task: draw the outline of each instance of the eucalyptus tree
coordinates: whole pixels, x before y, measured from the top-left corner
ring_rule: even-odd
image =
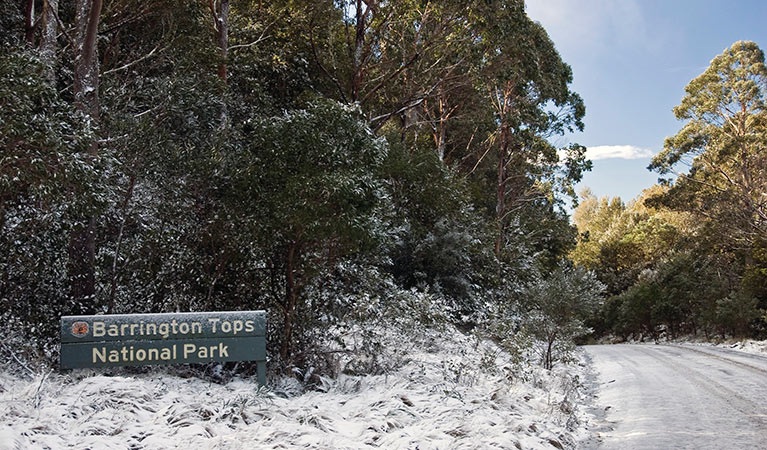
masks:
[[[767,127],[767,69],[763,52],[755,42],[739,41],[714,58],[707,69],[686,86],[684,99],[674,110],[675,117],[687,122],[676,135],[666,139],[663,151],[655,157],[649,167],[663,175],[674,173],[677,177],[672,189],[662,197],[664,202],[678,209],[690,211],[716,224],[722,243],[733,248],[748,249],[767,235]],[[678,166],[689,167],[688,171],[678,170]]]
[[[476,13],[473,27],[482,55],[478,62],[478,79],[493,110],[496,127],[490,141],[495,148],[496,162],[496,193],[495,212],[498,230],[495,250],[499,255],[505,244],[505,228],[511,214],[523,203],[552,195],[552,185],[546,185],[544,178],[554,172],[559,161],[557,149],[546,139],[551,136],[582,129],[585,109],[581,98],[569,89],[572,78],[571,68],[561,58],[544,28],[526,15],[523,2],[515,0],[498,0],[484,3]],[[567,157],[564,184],[579,180],[583,170],[588,170],[589,166],[584,159],[585,148],[574,145],[565,150]]]
[[[74,104],[97,128],[100,118],[99,90],[100,86],[98,43],[98,34],[101,18],[102,0],[77,0],[75,4],[74,36],[72,44],[73,56],[73,84]],[[69,267],[71,294],[74,300],[85,303],[94,301],[96,292],[95,266],[96,244],[96,226],[95,217],[88,213],[80,225],[73,230],[70,242]],[[96,157],[98,150],[98,140],[94,139],[89,146],[88,153],[89,157]]]

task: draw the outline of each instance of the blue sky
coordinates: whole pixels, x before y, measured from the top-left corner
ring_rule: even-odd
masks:
[[[661,151],[665,137],[675,134],[684,125],[673,117],[672,108],[680,102],[687,83],[702,72],[713,58],[738,40],[752,40],[767,50],[767,0],[527,0],[527,14],[546,28],[564,60],[572,66],[574,75],[573,89],[583,97],[586,105],[585,132],[563,138],[557,144],[576,142],[587,146],[595,167],[578,187],[587,186],[598,196],[619,196],[626,202],[637,196],[642,190],[656,182],[658,175],[646,170],[651,155]]]

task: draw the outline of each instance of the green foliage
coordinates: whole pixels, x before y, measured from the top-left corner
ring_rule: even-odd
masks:
[[[259,219],[251,221],[251,232],[258,237],[258,245],[285,274],[287,286],[283,309],[283,330],[288,330],[282,338],[282,357],[287,357],[289,352],[287,340],[292,339],[290,331],[296,322],[298,333],[302,333],[308,316],[319,314],[335,315],[331,304],[329,310],[321,311],[305,308],[309,301],[304,295],[303,287],[316,277],[325,276],[337,262],[349,256],[370,254],[380,249],[389,236],[385,215],[388,196],[377,173],[386,156],[387,147],[384,141],[374,136],[360,119],[357,110],[331,101],[318,101],[301,110],[295,110],[278,117],[254,118],[244,124],[243,133],[244,145],[242,153],[232,155],[232,190],[223,196]]]
[[[767,142],[767,70],[763,51],[752,41],[738,41],[715,58],[704,72],[689,83],[685,89],[686,95],[674,110],[676,118],[688,121],[678,134],[666,140],[663,151],[654,158],[649,168],[664,174],[671,172],[674,166],[687,158],[691,166],[689,173],[679,175],[672,190],[660,200],[676,209],[693,212],[713,222],[724,245],[739,247],[749,246],[767,231],[767,207],[762,196],[767,189],[767,175],[763,169],[767,160],[763,150]]]
[[[729,333],[734,336],[741,337],[748,337],[751,332],[754,321],[765,316],[765,311],[757,308],[757,299],[741,293],[732,293],[726,297],[721,299],[716,302],[716,315],[718,323]]]
[[[261,231],[272,240],[287,242],[299,240],[326,245],[333,240],[359,246],[381,230],[382,224],[374,217],[379,200],[385,197],[382,184],[375,176],[386,155],[386,146],[383,141],[374,137],[359,118],[355,109],[324,101],[309,105],[307,109],[292,111],[282,116],[252,119],[245,124],[246,160],[237,160],[236,184],[243,183],[246,198],[259,198],[262,217],[266,228]]]
[[[47,68],[33,53],[18,49],[0,55],[0,256],[0,307],[9,321],[22,324],[19,328],[29,330],[34,338],[51,336],[57,331],[56,320],[62,314],[81,311],[82,306],[74,303],[67,296],[67,250],[74,217],[83,212],[103,209],[105,201],[105,179],[115,162],[106,154],[98,158],[85,157],[81,153],[93,138],[93,127],[76,109],[63,100],[44,75]],[[48,341],[42,340],[37,350],[53,351]]]
[[[444,166],[433,151],[417,151],[409,153],[399,146],[393,146],[382,169],[390,190],[394,208],[392,218],[394,228],[401,231],[391,250],[391,274],[406,288],[428,289],[441,293],[449,303],[455,317],[465,321],[480,308],[481,286],[487,286],[485,270],[493,265],[492,256],[487,253],[487,230],[470,203],[465,182],[455,172]]]
[[[603,301],[602,296],[604,285],[597,280],[594,274],[583,269],[562,264],[547,276],[527,285],[523,293],[525,312],[521,325],[540,342],[539,347],[542,364],[549,370],[556,361],[566,360],[571,354],[575,339],[591,332],[585,325],[585,320],[596,313]]]
[[[607,285],[608,293],[615,295],[620,293],[636,282],[642,271],[653,267],[667,257],[668,253],[676,248],[687,245],[685,238],[692,233],[693,225],[685,214],[672,212],[662,208],[653,208],[645,205],[645,200],[665,190],[660,186],[654,186],[644,191],[641,196],[626,206],[617,198],[610,199],[604,198],[598,199],[587,191],[582,193],[582,200],[574,214],[574,220],[580,235],[577,245],[570,255],[577,264],[596,271],[600,280]]]
[[[44,75],[47,68],[34,54],[18,49],[0,56],[0,166],[0,211],[24,201],[50,201],[63,194],[65,186],[75,184],[72,180],[84,178],[89,170],[89,161],[76,155],[86,149],[92,137],[92,129],[87,119],[60,98],[54,86],[47,82]]]
[[[642,338],[649,337],[658,338],[662,332],[668,337],[673,338],[682,333],[695,334],[702,331],[707,337],[714,333],[734,330],[725,321],[723,316],[717,312],[719,299],[727,296],[729,292],[727,274],[722,272],[726,262],[714,257],[696,252],[670,252],[667,257],[655,264],[653,268],[644,270],[633,284],[617,295],[609,299],[602,313],[601,332],[611,332],[624,338],[631,336]]]
[[[598,199],[587,189],[580,193],[581,200],[573,215],[573,222],[577,226],[580,236],[577,246],[570,255],[575,263],[590,268],[596,268],[600,258],[602,240],[607,237],[607,233],[610,227],[625,210],[625,207],[618,197],[611,199],[606,198]]]
[[[767,309],[767,244],[764,240],[755,242],[752,254],[750,256],[751,263],[745,269],[741,285],[741,289],[744,294],[757,298],[758,302],[758,307],[762,309]]]
[[[0,2],[0,48],[4,50],[20,45],[24,29],[24,16],[23,3],[10,0],[4,0]]]
[[[728,287],[736,277],[737,268],[729,257],[712,254],[707,240],[703,238],[707,230],[685,213],[668,210],[648,200],[668,192],[667,188],[657,186],[647,190],[636,200],[625,206],[618,200],[597,199],[587,193],[575,213],[575,218],[582,235],[572,256],[576,262],[595,271],[600,280],[605,283],[611,296],[598,316],[588,322],[600,334],[613,333],[626,339],[630,336],[657,337],[662,331],[670,338],[682,333],[696,333],[701,331],[707,335],[724,327],[715,310],[717,299],[728,295]]]

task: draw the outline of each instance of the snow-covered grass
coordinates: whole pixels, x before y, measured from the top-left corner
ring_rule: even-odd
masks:
[[[625,342],[634,344],[645,343],[658,343],[681,344],[704,346],[712,346],[739,351],[756,355],[767,356],[767,340],[760,340],[729,338],[723,339],[719,337],[715,337],[708,339],[702,336],[681,336],[671,339],[664,335],[656,340],[649,337],[642,339],[630,339]],[[608,344],[624,342],[625,341],[614,336],[607,336],[598,340],[598,343]]]
[[[651,338],[647,338],[643,340],[631,339],[625,342],[634,344],[645,343],[659,343],[680,344],[702,346],[711,346],[743,352],[767,357],[767,340],[740,339],[734,338],[728,338],[724,339],[716,337],[711,339],[707,339],[702,336],[690,336],[689,335],[670,339],[663,335],[658,341]],[[602,338],[597,342],[601,343],[617,343],[622,341],[612,336]]]
[[[714,343],[708,342],[698,342],[692,341],[687,343],[698,345],[713,345],[717,347],[729,349],[762,356],[767,356],[767,340],[760,340],[745,339],[741,340],[735,339],[732,339]]]
[[[273,378],[268,389],[258,389],[253,380],[237,378],[223,385],[195,378],[180,378],[160,369],[151,373],[131,376],[107,376],[91,373],[60,375],[54,372],[30,380],[0,372],[0,446],[1,450],[36,448],[143,449],[225,449],[296,448],[349,449],[372,448],[400,449],[573,448],[588,438],[586,414],[578,404],[583,394],[584,365],[560,366],[551,372],[513,361],[511,357],[489,341],[482,341],[449,328],[442,331],[425,330],[406,344],[407,363],[387,374],[323,379],[318,389],[304,392],[300,384],[292,378]]]

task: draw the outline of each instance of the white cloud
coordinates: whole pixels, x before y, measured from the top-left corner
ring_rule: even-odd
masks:
[[[586,158],[591,160],[614,159],[640,159],[653,157],[654,153],[652,150],[630,145],[607,145],[601,146],[588,147],[586,153]]]

